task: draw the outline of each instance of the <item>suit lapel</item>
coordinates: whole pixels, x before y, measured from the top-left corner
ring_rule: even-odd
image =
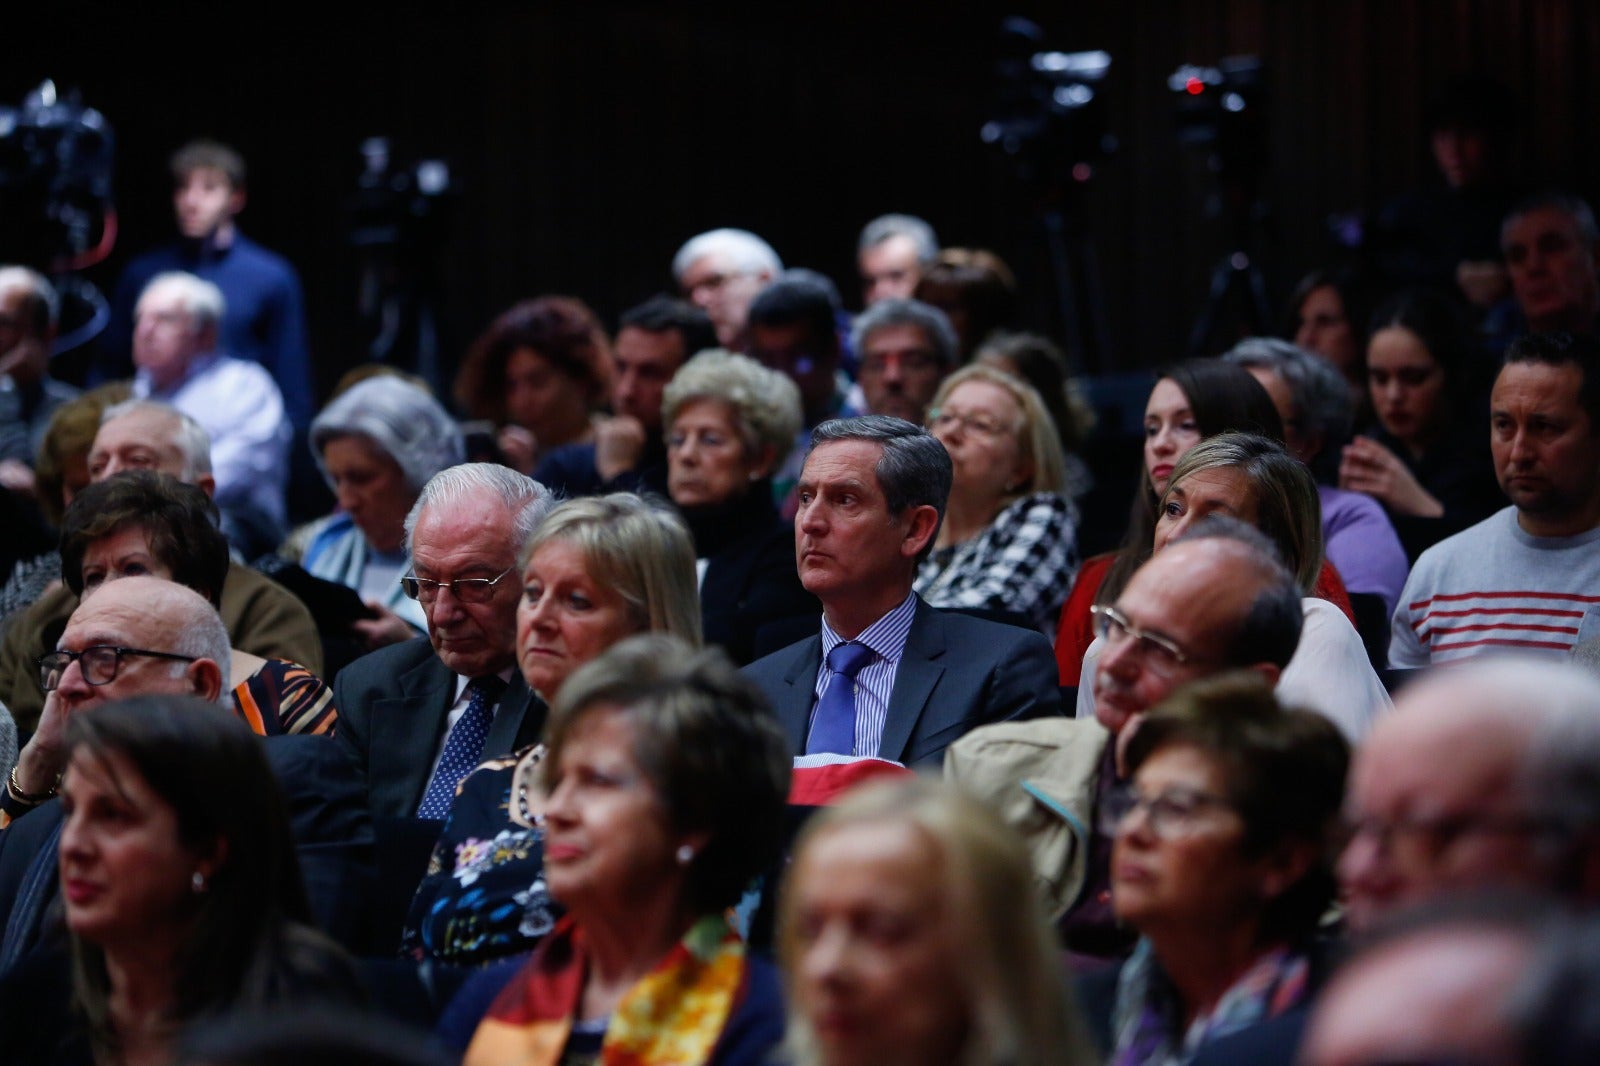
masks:
[[[820,634],[801,643],[783,675],[784,684],[775,695],[774,709],[779,717],[794,754],[804,754],[808,728],[815,698],[814,693],[818,670],[821,665],[821,641]]]
[[[906,642],[887,709],[885,725],[878,756],[902,762],[910,739],[945,668],[942,661],[946,648],[943,615],[919,599],[913,623],[907,634]]]
[[[371,749],[369,774],[372,782],[395,782],[395,793],[388,798],[391,805],[413,811],[420,799],[455,696],[456,675],[430,652],[426,660],[399,677],[400,697],[374,700],[371,715]],[[374,806],[379,806],[375,795]]]
[[[544,705],[531,691],[519,672],[515,671],[495,713],[485,740],[483,756],[487,758],[507,753],[539,740],[543,731]],[[529,722],[530,715],[538,720]]]

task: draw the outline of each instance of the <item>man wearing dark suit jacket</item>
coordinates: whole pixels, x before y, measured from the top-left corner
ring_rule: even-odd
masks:
[[[341,712],[337,737],[364,772],[371,811],[378,816],[443,818],[456,783],[481,759],[504,754],[538,740],[547,708],[524,682],[515,664],[515,626],[521,583],[516,567],[519,551],[549,508],[550,494],[535,480],[495,464],[463,464],[438,473],[424,488],[405,523],[412,573],[402,580],[408,594],[422,602],[429,636],[379,650],[350,663],[335,679],[334,699]]]
[[[823,602],[821,633],[752,663],[745,671],[763,688],[780,717],[796,754],[836,753],[937,766],[946,747],[970,729],[989,722],[1061,713],[1050,645],[1039,633],[930,608],[911,592],[917,564],[936,538],[951,484],[951,461],[941,445],[920,427],[898,418],[870,416],[829,421],[816,428],[798,487],[796,558],[802,584]]]

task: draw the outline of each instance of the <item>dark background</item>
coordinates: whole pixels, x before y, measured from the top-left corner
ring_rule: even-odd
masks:
[[[44,76],[104,113],[117,132],[121,236],[111,259],[89,273],[108,291],[125,259],[172,234],[166,155],[190,136],[209,135],[237,145],[251,163],[251,198],[241,228],[295,262],[306,286],[314,352],[323,388],[362,354],[352,326],[356,270],[344,236],[363,137],[389,134],[402,155],[449,158],[462,193],[443,260],[445,352],[457,353],[495,312],[520,297],[553,290],[582,296],[607,318],[669,283],[669,258],[687,236],[718,225],[744,226],[768,238],[786,262],[827,272],[855,305],[853,242],[864,220],[892,209],[928,217],[945,244],[990,246],[1020,273],[1028,325],[1053,329],[1049,279],[1028,194],[977,136],[992,97],[993,44],[1002,14],[1021,13],[1041,23],[1053,48],[1109,50],[1115,60],[1105,90],[1121,148],[1088,185],[1087,215],[1117,368],[1145,367],[1179,355],[1225,237],[1203,209],[1210,184],[1201,157],[1178,147],[1166,77],[1180,64],[1256,52],[1267,63],[1272,241],[1263,250],[1274,297],[1330,255],[1325,219],[1330,213],[1374,208],[1396,193],[1435,181],[1420,123],[1428,95],[1458,74],[1488,72],[1514,88],[1521,102],[1520,178],[1592,193],[1600,170],[1600,142],[1591,126],[1600,48],[1600,6],[1586,0],[1125,0],[1120,3],[669,5],[592,0],[584,5],[252,5],[245,14],[213,4],[54,4],[39,13],[9,12],[0,101],[14,104]]]

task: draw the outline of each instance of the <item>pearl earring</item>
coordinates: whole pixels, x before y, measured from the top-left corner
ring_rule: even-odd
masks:
[[[694,850],[690,845],[684,844],[677,849],[675,857],[679,865],[686,866],[691,863],[695,855]]]
[[[195,871],[192,876],[191,881],[192,891],[196,894],[203,894],[206,890],[206,879],[203,873],[199,871]]]

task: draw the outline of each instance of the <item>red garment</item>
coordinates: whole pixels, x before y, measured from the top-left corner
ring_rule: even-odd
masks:
[[[1089,609],[1095,601],[1105,577],[1116,557],[1116,553],[1105,553],[1086,560],[1080,569],[1076,581],[1062,610],[1055,646],[1061,686],[1076,686],[1080,683],[1083,657],[1095,635]],[[1354,626],[1355,620],[1351,603],[1341,577],[1331,562],[1325,559],[1312,595],[1329,601],[1339,608]]]

